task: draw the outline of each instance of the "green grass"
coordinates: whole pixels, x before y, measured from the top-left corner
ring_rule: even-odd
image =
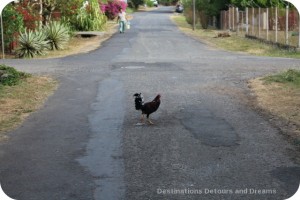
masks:
[[[268,83],[272,83],[273,82],[286,84],[293,87],[298,88],[300,88],[300,70],[290,69],[286,71],[281,73],[265,77],[263,80]]]
[[[22,80],[30,76],[31,75],[23,72],[20,72],[13,68],[5,65],[0,65],[0,89],[4,86],[9,85],[7,86],[12,86],[17,84]]]
[[[175,15],[171,18],[177,26],[185,33],[210,45],[211,46],[225,50],[237,52],[247,53],[253,55],[264,56],[277,57],[300,58],[300,52],[294,52],[283,50],[261,42],[236,35],[236,33],[232,32],[230,33],[231,37],[222,38],[220,37],[215,37],[220,33],[225,31],[209,29],[202,29],[199,24],[196,25],[196,29],[193,31],[191,25],[187,23],[186,18],[182,15]]]

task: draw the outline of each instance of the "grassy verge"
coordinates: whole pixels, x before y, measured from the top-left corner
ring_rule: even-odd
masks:
[[[225,31],[205,29],[205,30],[197,27],[194,32],[191,25],[187,23],[185,17],[182,15],[173,15],[171,18],[175,24],[179,27],[180,30],[187,34],[208,44],[211,46],[225,50],[246,53],[254,55],[265,56],[279,57],[300,58],[300,53],[291,52],[284,50],[279,49],[269,45],[267,45],[258,41],[249,39],[242,37],[238,36],[234,33],[230,33],[231,37],[217,37],[219,33],[223,32]]]
[[[274,75],[261,78],[257,78],[248,82],[251,88],[256,95],[257,99],[258,106],[269,113],[282,119],[292,128],[292,135],[300,142],[300,70],[289,70],[284,72]]]
[[[262,79],[267,83],[279,83],[284,84],[287,86],[292,87],[290,88],[300,89],[300,72],[299,70],[295,70],[291,69],[284,72],[277,74],[269,76],[268,76]]]
[[[20,81],[17,85],[9,86],[0,86],[0,141],[8,137],[5,133],[21,124],[26,117],[31,113],[39,109],[44,102],[48,97],[55,90],[57,86],[57,82],[52,79],[48,77],[42,77],[30,76],[25,79]]]

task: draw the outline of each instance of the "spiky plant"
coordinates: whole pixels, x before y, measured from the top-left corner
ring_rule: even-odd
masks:
[[[22,58],[32,58],[38,55],[44,55],[45,53],[49,48],[49,42],[47,39],[46,35],[43,30],[32,32],[34,31],[29,30],[25,30],[25,32],[21,32],[20,34],[19,41],[19,46],[16,51],[17,55],[18,56]]]
[[[48,42],[49,40],[50,49],[53,50],[57,50],[64,49],[65,45],[66,45],[70,38],[70,30],[68,26],[67,25],[60,22],[52,21],[54,22],[50,22],[45,28],[45,30],[47,37]]]

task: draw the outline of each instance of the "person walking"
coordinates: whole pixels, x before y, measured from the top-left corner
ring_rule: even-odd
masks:
[[[120,8],[119,11],[118,15],[119,25],[119,29],[120,33],[124,33],[125,32],[126,20],[127,22],[126,17],[126,12],[121,9],[123,8]]]

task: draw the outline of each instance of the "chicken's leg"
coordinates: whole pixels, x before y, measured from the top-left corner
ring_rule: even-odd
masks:
[[[150,125],[154,125],[154,124],[150,119],[148,114],[147,116],[147,120]]]
[[[142,113],[141,118],[141,123],[144,123],[144,115]]]
[[[154,124],[150,119],[148,115],[147,117],[147,121],[150,125],[154,125]],[[144,114],[142,114],[141,117],[141,123],[144,123]]]
[[[148,120],[146,121],[148,121],[150,125],[154,125],[154,124],[148,117]]]

